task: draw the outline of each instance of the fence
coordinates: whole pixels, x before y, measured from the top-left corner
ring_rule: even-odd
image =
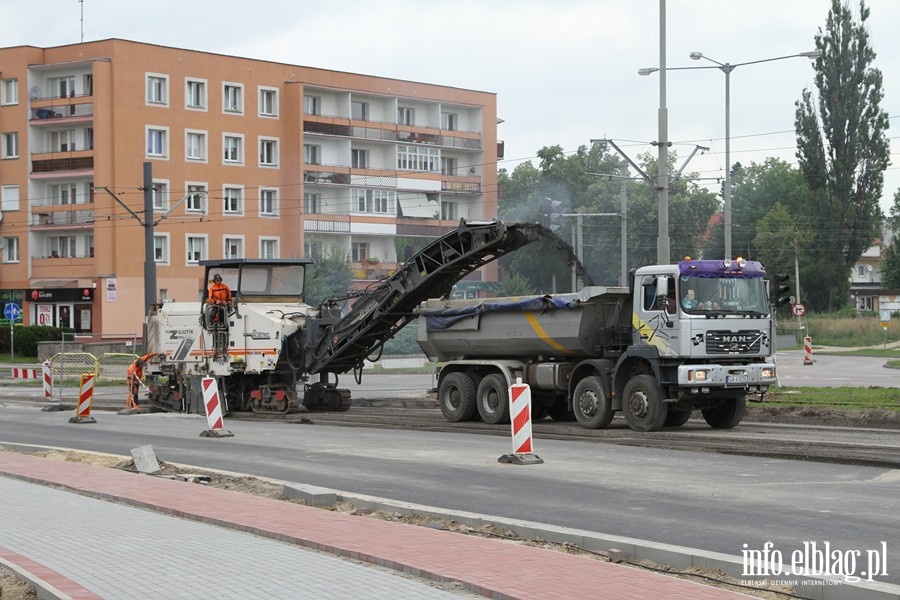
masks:
[[[75,334],[65,333],[61,342],[43,342],[39,344],[39,357],[43,353],[42,359],[50,363],[54,395],[53,400],[61,401],[67,394],[76,395],[82,374],[91,373],[95,374],[95,396],[98,392],[97,384],[116,382],[124,383],[128,368],[135,359],[139,350],[136,346],[137,337],[134,333],[122,334]],[[46,352],[57,351],[47,358]],[[124,397],[124,393],[120,389],[118,393]]]

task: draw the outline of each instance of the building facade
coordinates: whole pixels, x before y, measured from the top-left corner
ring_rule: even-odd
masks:
[[[497,215],[497,97],[491,93],[110,39],[49,48],[27,46],[0,48],[0,304],[17,303],[24,323],[72,327],[78,331],[111,334],[140,332],[143,319],[145,235],[151,225],[158,300],[196,301],[205,285],[199,261],[206,259],[309,256],[335,245],[348,255],[357,287],[386,275],[416,247],[456,226],[460,218],[487,219]],[[152,219],[145,212],[144,166],[152,172]],[[494,278],[496,270],[488,269],[477,277]]]

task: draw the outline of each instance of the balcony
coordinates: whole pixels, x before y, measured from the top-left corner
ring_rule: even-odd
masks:
[[[37,231],[59,229],[88,229],[93,228],[94,220],[94,210],[84,210],[85,205],[36,206],[32,207],[31,224],[32,229]]]
[[[315,115],[307,115],[303,123],[303,133],[355,138],[369,140],[413,144],[426,144],[452,148],[478,151],[482,149],[481,133],[475,132],[444,130],[435,128],[400,125],[395,123],[370,121],[365,125],[359,125],[360,121],[354,121],[345,117]]]
[[[354,281],[377,281],[388,277],[396,271],[398,263],[388,262],[366,261],[364,262],[350,262],[351,276]]]
[[[89,276],[94,264],[94,257],[75,256],[77,257],[31,257],[31,264],[32,270],[31,277],[38,279],[45,278],[50,279],[59,278],[63,273],[67,277]]]
[[[69,152],[62,156],[62,152],[32,153],[32,178],[45,178],[57,176],[70,176],[74,173],[89,174],[93,172],[94,164],[93,150]]]
[[[304,220],[304,232],[332,233],[350,233],[350,215],[342,215],[310,214]]]
[[[38,108],[32,108],[32,117],[29,121],[29,125],[40,127],[56,127],[69,126],[82,123],[91,123],[94,117],[93,108],[93,104],[71,104],[69,105],[57,106]]]

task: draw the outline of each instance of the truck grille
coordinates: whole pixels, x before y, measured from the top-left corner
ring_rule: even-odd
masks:
[[[706,335],[706,350],[707,354],[744,354],[759,353],[763,336],[763,332],[760,331],[742,330],[737,332],[723,331],[709,331]]]

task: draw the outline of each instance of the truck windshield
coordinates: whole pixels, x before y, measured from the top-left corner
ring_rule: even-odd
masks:
[[[240,296],[256,296],[260,297],[271,296],[281,297],[286,296],[300,297],[303,293],[304,273],[305,267],[301,265],[246,265],[241,269],[240,280]]]
[[[766,293],[765,282],[763,278],[694,277],[682,275],[680,279],[680,306],[686,314],[735,314],[757,316],[766,316],[769,311]]]

